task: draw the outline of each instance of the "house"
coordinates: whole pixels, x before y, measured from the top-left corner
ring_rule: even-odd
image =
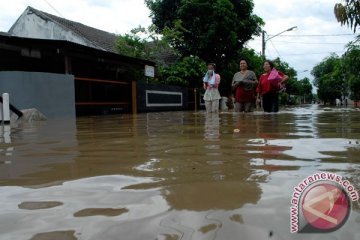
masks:
[[[34,72],[60,74],[68,75],[62,79],[66,84],[68,91],[74,93],[74,104],[76,108],[76,115],[103,114],[177,110],[185,110],[194,104],[188,101],[188,89],[172,86],[151,85],[147,84],[147,74],[154,73],[155,62],[147,60],[129,57],[118,54],[116,45],[117,35],[97,29],[44,12],[38,10],[28,6],[7,33],[0,33],[0,78],[5,76],[6,80],[0,79],[1,86],[9,86],[8,79],[17,79],[17,85],[12,81],[12,89],[17,89],[15,96],[19,95],[24,96],[16,102],[24,103],[23,99],[38,99],[40,96],[25,96],[19,91],[21,84],[35,81]],[[54,94],[66,98],[65,94],[58,91],[61,86],[58,75],[48,75],[40,74],[37,79],[36,86],[44,92],[50,85]],[[167,65],[177,61],[178,56],[165,51],[159,51],[157,62]],[[68,74],[74,76],[73,91],[69,85]],[[66,108],[71,100],[59,110],[67,112]],[[17,71],[11,78],[9,71]],[[54,109],[49,109],[49,113],[54,113]],[[38,101],[42,103],[49,100]],[[43,79],[49,79],[48,83]]]
[[[13,71],[38,72],[73,75],[74,77],[76,115],[91,114],[102,114],[122,112],[137,112],[136,93],[136,86],[137,82],[145,79],[145,67],[154,67],[155,63],[151,61],[124,56],[116,53],[116,35],[56,16],[28,7],[11,28],[8,33],[0,33],[0,71]]]
[[[28,38],[0,35],[0,72],[25,72],[22,75],[33,73],[50,73],[68,75],[72,75],[74,78],[73,87],[74,85],[76,114],[77,115],[123,113],[137,112],[136,93],[137,81],[144,79],[145,66],[155,66],[154,62],[129,57],[63,40],[53,40]],[[46,89],[46,85],[41,87]]]
[[[114,53],[117,53],[116,44],[117,36],[114,34],[91,27],[44,12],[40,11],[29,6],[21,15],[13,25],[8,32],[10,35],[19,37],[43,39],[62,40],[69,41],[93,48]]]
[[[117,35],[91,27],[38,10],[28,6],[26,9],[13,25],[7,33],[13,36],[42,39],[63,40],[73,42],[86,46],[109,52],[118,53],[117,48]],[[156,54],[156,62],[166,66],[173,64],[179,59],[179,56],[173,52],[160,48]],[[153,43],[149,43],[149,47],[152,48]]]

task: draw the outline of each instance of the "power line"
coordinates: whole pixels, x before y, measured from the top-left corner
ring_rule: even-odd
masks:
[[[280,35],[276,37],[329,37],[346,36],[355,36],[355,34],[312,34],[308,35]],[[270,34],[269,36],[271,36]]]
[[[295,56],[310,55],[317,55],[324,54],[339,53],[345,53],[345,51],[339,51],[335,52],[324,52],[312,53],[308,53],[294,54],[282,55],[285,56]]]
[[[266,50],[268,58],[272,59],[273,58],[271,52],[270,53],[269,48],[266,49]]]
[[[44,0],[45,3],[57,13],[62,17],[64,18],[64,16],[53,6],[46,0]]]
[[[281,58],[279,51],[277,49],[273,43],[272,40],[269,40],[271,44],[277,53],[280,58]]]
[[[317,45],[315,44],[324,45],[344,45],[349,43],[338,43],[332,42],[326,43],[322,43],[316,42],[318,43],[312,42],[299,42],[283,41],[273,41],[276,43],[284,43],[299,44],[312,44]]]

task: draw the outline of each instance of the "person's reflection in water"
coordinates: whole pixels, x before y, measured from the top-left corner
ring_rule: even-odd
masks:
[[[265,160],[281,159],[282,155],[285,150],[289,150],[289,147],[285,146],[277,146],[269,144],[269,140],[274,140],[282,138],[281,132],[281,128],[279,122],[280,115],[265,115],[261,122],[259,122],[259,129],[258,136],[262,139],[264,144],[261,148],[262,152],[263,165],[263,169],[268,171],[270,175],[274,171],[281,170],[281,167],[267,164]]]
[[[218,114],[214,113],[210,114],[207,114],[206,117],[205,121],[204,138],[206,140],[212,141],[216,141],[220,140],[220,119]]]
[[[259,199],[261,195],[261,190],[257,181],[252,179],[254,172],[242,164],[231,165],[235,162],[248,161],[238,156],[226,156],[222,146],[220,126],[225,115],[213,114],[206,114],[204,121],[204,141],[196,147],[198,154],[191,156],[188,163],[184,160],[173,163],[180,165],[175,169],[181,169],[181,173],[176,171],[172,173],[172,178],[166,181],[169,183],[164,192],[164,197],[172,208],[178,210],[206,211],[223,210],[233,210],[241,208],[244,204],[249,203],[255,204]],[[192,166],[186,170],[186,166]]]
[[[266,139],[264,140],[271,139],[277,139],[280,137],[279,120],[279,115],[264,115],[261,120],[260,118],[259,131],[259,137]]]

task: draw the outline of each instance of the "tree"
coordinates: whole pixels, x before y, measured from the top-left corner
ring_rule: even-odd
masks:
[[[344,3],[339,3],[335,4],[334,11],[335,15],[337,19],[341,24],[341,25],[345,25],[345,24],[356,32],[357,27],[360,25],[360,1],[358,0],[343,0]]]
[[[196,87],[202,84],[201,82],[205,71],[206,71],[206,64],[203,60],[196,56],[185,57],[181,57],[179,53],[169,44],[168,40],[176,36],[177,32],[169,29],[161,39],[155,32],[153,26],[150,26],[147,30],[140,26],[130,31],[131,32],[127,34],[119,36],[117,44],[118,48],[120,54],[133,57],[151,60],[157,63],[156,79],[148,79],[148,81],[158,83],[181,86]],[[176,58],[175,62],[168,64],[167,59],[164,59],[164,54],[166,58],[170,55],[171,58]],[[140,77],[141,73],[138,74]]]
[[[161,38],[154,32],[153,25],[146,29],[140,26],[133,29],[129,33],[122,35],[118,36],[117,44],[118,52],[123,55],[138,58],[150,60],[154,61],[160,65],[166,65],[161,57],[164,54],[176,56],[180,59],[180,54],[174,48],[170,46],[166,36]]]
[[[185,57],[180,60],[176,63],[168,67],[159,66],[160,78],[160,83],[169,85],[173,85],[191,87],[199,87],[202,83],[202,79],[205,73],[206,69],[206,64],[203,60],[198,57]]]
[[[355,41],[349,43],[348,46],[346,53],[343,56],[343,62],[344,70],[346,74],[345,76],[348,81],[348,83],[349,89],[351,93],[350,98],[356,101],[360,100],[360,34]]]
[[[150,16],[152,19],[153,24],[156,26],[156,32],[158,33],[162,33],[162,30],[166,27],[171,27],[173,24],[175,19],[177,19],[175,15],[174,14],[178,9],[180,5],[181,1],[182,0],[145,0],[145,2],[150,10],[151,11],[151,15]]]
[[[341,99],[344,97],[349,97],[356,101],[360,100],[360,34],[356,39],[348,44],[346,53],[340,57],[334,54],[326,58],[312,69],[312,73],[315,77],[314,81],[314,85],[318,87],[318,98],[326,102],[333,102],[337,98]]]
[[[117,40],[117,44],[118,52],[123,55],[138,58],[148,59],[149,53],[149,49],[147,49],[146,45],[146,41],[139,36],[140,33],[144,33],[146,32],[145,28],[144,28],[140,26],[137,28],[135,28],[128,33],[123,35],[120,35]]]
[[[335,54],[333,54],[325,59],[314,67],[311,73],[314,77],[314,84],[318,89],[318,98],[326,103],[334,103],[336,98],[341,99],[346,93],[346,87],[344,74],[343,65],[341,58]]]
[[[303,98],[304,102],[311,102],[313,98],[312,89],[313,87],[311,83],[309,78],[306,77],[298,81],[299,85],[299,96],[300,94]]]
[[[252,38],[252,36],[260,33],[263,23],[262,19],[252,13],[254,5],[252,0],[145,0],[150,10],[153,23],[156,27],[156,32],[162,34],[167,31],[171,30],[177,34],[170,41],[171,45],[177,49],[184,57],[189,56],[197,56],[208,62],[215,62],[217,65],[217,69],[222,75],[222,79],[226,86],[230,84],[232,76],[226,76],[230,74],[222,74],[222,71],[228,68],[229,64],[239,60],[239,51],[243,48],[243,44]]]

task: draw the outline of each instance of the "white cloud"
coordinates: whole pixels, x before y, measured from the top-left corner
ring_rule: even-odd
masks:
[[[355,36],[309,37],[304,37],[301,35],[354,34],[351,30],[344,26],[343,27],[337,22],[333,12],[334,5],[341,0],[280,0],[276,1],[260,0],[255,0],[255,12],[258,16],[262,17],[266,24],[264,28],[268,34],[273,35],[295,26],[299,27],[296,31],[287,32],[267,42],[266,54],[270,58],[275,58],[279,56],[299,72],[299,78],[307,77],[312,78],[310,72],[313,67],[332,52],[337,52],[341,55],[344,51],[345,44],[352,40]],[[258,52],[261,52],[261,38],[257,36],[254,40],[247,44]],[[287,37],[283,35],[292,35],[292,37]],[[305,70],[309,71],[303,72]]]

